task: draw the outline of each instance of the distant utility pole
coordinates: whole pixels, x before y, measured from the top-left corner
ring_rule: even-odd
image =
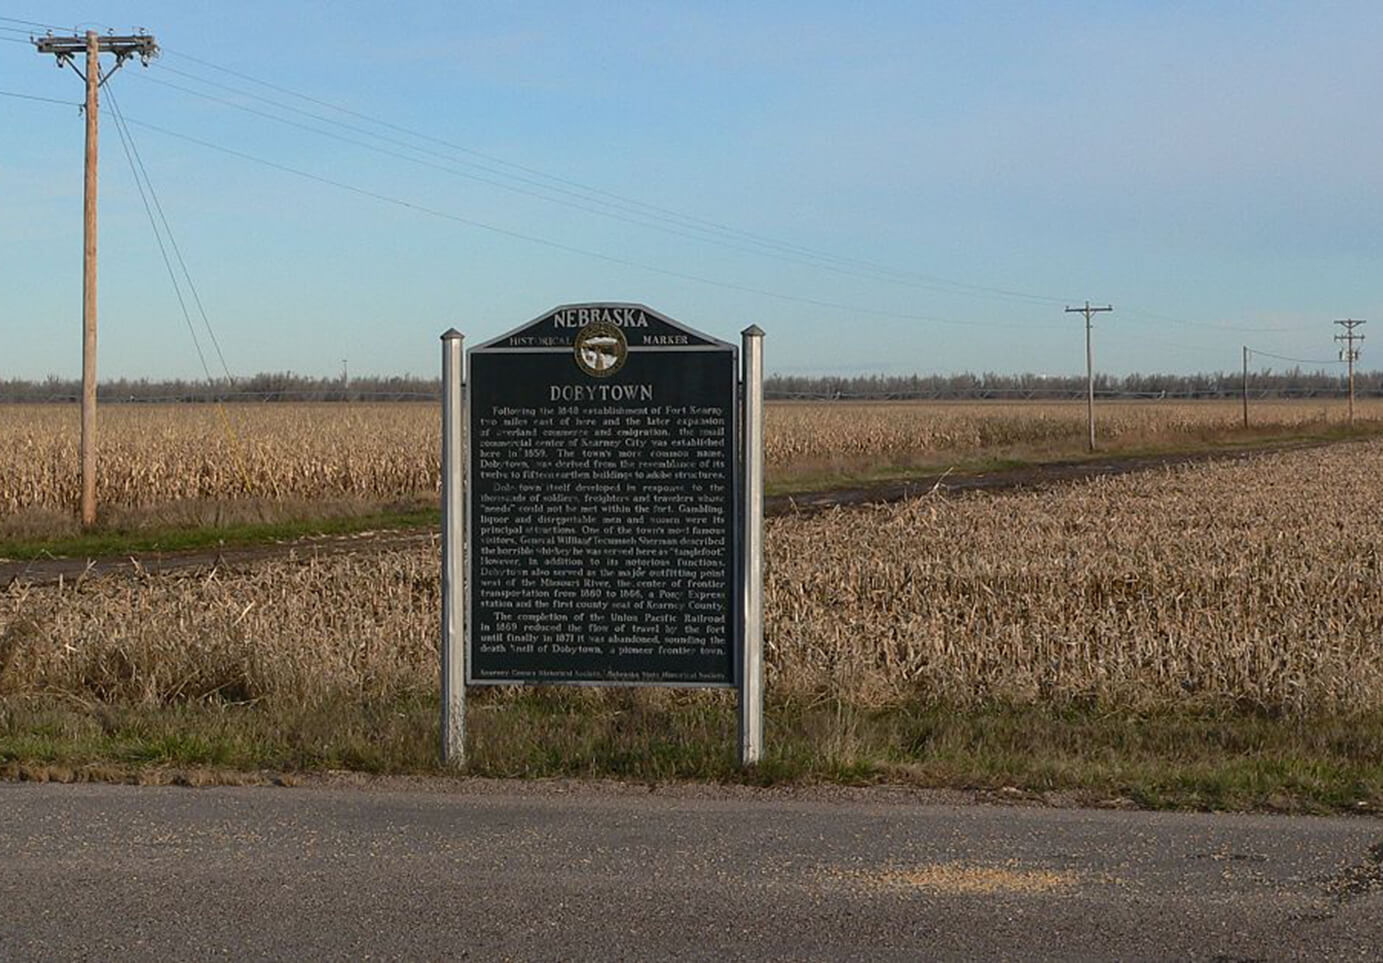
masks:
[[[1346,342],[1346,347],[1340,350],[1341,360],[1348,360],[1348,419],[1351,426],[1354,421],[1354,362],[1359,358],[1359,349],[1354,348],[1354,342],[1364,340],[1364,335],[1354,333],[1355,328],[1366,323],[1364,320],[1342,319],[1333,322],[1345,328],[1345,333],[1336,335],[1334,339],[1341,342]]]
[[[1242,403],[1243,409],[1243,426],[1246,430],[1249,426],[1248,397],[1248,367],[1250,350],[1246,344],[1243,349]]]
[[[84,527],[94,524],[96,517],[96,464],[95,441],[96,389],[96,312],[97,190],[98,90],[130,57],[139,56],[145,66],[159,52],[154,38],[148,35],[124,36],[103,36],[88,30],[84,36],[56,37],[51,35],[32,40],[40,54],[54,54],[58,67],[69,66],[85,81],[86,92],[85,107],[84,257],[83,268],[83,358],[81,432],[81,516]],[[102,75],[99,58],[102,53],[115,54],[115,66]],[[85,73],[76,66],[75,56],[85,52]]]
[[[1088,388],[1087,401],[1088,427],[1089,436],[1088,441],[1089,451],[1095,452],[1095,426],[1093,402],[1094,398],[1093,361],[1091,342],[1092,317],[1095,313],[1112,311],[1112,305],[1092,306],[1087,299],[1083,307],[1065,307],[1065,313],[1080,313],[1085,316],[1087,373]]]

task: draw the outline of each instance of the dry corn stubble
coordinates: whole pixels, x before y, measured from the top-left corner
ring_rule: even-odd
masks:
[[[0,636],[17,626],[24,636],[0,682],[0,691],[67,694],[79,700],[144,705],[213,699],[236,703],[272,699],[308,704],[343,695],[365,701],[423,694],[432,690],[437,676],[438,565],[435,549],[319,558],[287,558],[253,564],[243,570],[217,569],[190,574],[81,579],[54,586],[11,585],[0,602]]]
[[[857,700],[884,701],[918,694],[953,702],[1075,700],[1114,705],[1167,705],[1191,701],[1232,702],[1285,713],[1365,710],[1383,703],[1383,528],[1376,517],[1374,480],[1383,464],[1383,450],[1377,443],[1101,480],[1055,492],[918,501],[903,507],[784,520],[776,527],[770,586],[773,640],[784,652],[772,664],[786,688],[818,691],[849,690]]]
[[[1242,705],[1289,714],[1366,711],[1383,705],[1383,524],[1376,510],[1383,442],[1117,477],[1043,492],[924,499],[900,505],[771,520],[767,529],[766,614],[769,684],[778,696],[839,698],[863,705],[921,698],[967,705],[1004,701],[1150,707],[1183,704]],[[437,684],[438,562],[436,546],[405,552],[258,563],[246,570],[124,580],[107,576],[54,588],[13,584],[0,594],[0,635],[9,651],[0,691],[66,693],[77,699],[155,704],[202,698],[311,701],[346,696],[366,700],[432,692]]]
[[[283,501],[336,498],[387,501],[439,491],[440,407],[431,403],[341,404],[103,405],[99,425],[98,503],[105,509],[143,509],[176,516],[167,506],[252,499]],[[1037,449],[1083,443],[1086,413],[1080,403],[780,403],[767,406],[765,459],[772,478],[841,465],[864,470],[946,457],[973,457],[1027,447]],[[78,408],[73,405],[11,405],[0,408],[0,522],[19,513],[75,512],[78,501]],[[1100,438],[1113,445],[1183,440],[1236,427],[1241,416],[1239,406],[1225,402],[1101,403],[1098,416]],[[1254,425],[1270,430],[1343,421],[1340,402],[1305,401],[1255,404]],[[1359,419],[1383,419],[1383,399],[1359,402]]]
[[[388,500],[438,490],[440,475],[440,414],[436,404],[281,404],[217,406],[211,405],[105,405],[100,409],[97,501],[103,507],[138,508],[174,503],[245,498],[288,499],[358,498]],[[28,509],[72,511],[79,501],[78,410],[74,405],[6,406],[0,419],[0,518]]]
[[[1014,449],[1083,446],[1087,433],[1087,413],[1083,402],[795,402],[768,405],[766,421],[766,462],[771,472],[842,464],[863,467],[906,463],[943,454],[972,457]],[[1097,406],[1098,435],[1104,444],[1112,446],[1170,443],[1238,430],[1243,421],[1240,403],[1219,401],[1174,402],[1139,401],[1135,402],[1100,402]],[[1251,418],[1255,430],[1278,430],[1343,423],[1346,416],[1340,402],[1318,400],[1255,402]],[[1358,401],[1355,416],[1361,421],[1383,419],[1383,400]]]

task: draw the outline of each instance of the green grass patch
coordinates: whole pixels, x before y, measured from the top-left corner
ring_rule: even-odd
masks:
[[[736,712],[729,693],[535,689],[477,691],[468,704],[468,774],[504,778],[575,777],[657,782],[892,784],[970,790],[1006,798],[1042,798],[1069,803],[1157,808],[1349,812],[1383,812],[1383,714],[1288,720],[1234,710],[1141,712],[1001,706],[969,710],[931,704],[868,708],[841,703],[771,702],[767,722],[767,758],[750,772],[735,763]],[[185,705],[166,707],[83,707],[35,697],[7,702],[0,710],[0,774],[68,773],[75,778],[138,778],[140,773],[173,769],[219,772],[225,781],[247,772],[293,773],[344,770],[385,774],[438,774],[438,706],[434,698],[368,705],[346,698],[316,706]]]
[[[259,545],[314,536],[348,534],[365,531],[439,528],[440,508],[397,510],[357,516],[231,524],[199,527],[99,528],[84,534],[45,538],[0,540],[0,558],[19,560],[53,557],[94,558],[158,552],[164,553]]]

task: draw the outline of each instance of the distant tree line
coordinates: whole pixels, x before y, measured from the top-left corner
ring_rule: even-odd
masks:
[[[441,380],[406,376],[384,377],[314,378],[289,372],[263,373],[242,379],[205,381],[126,379],[103,382],[98,386],[98,400],[103,403],[441,401]],[[765,396],[772,400],[803,399],[935,400],[1066,400],[1086,397],[1085,377],[1026,374],[967,373],[949,375],[871,376],[818,376],[772,375],[765,379]],[[1096,395],[1107,398],[1238,399],[1242,390],[1242,372],[1217,372],[1183,375],[1162,374],[1098,375],[1095,380]],[[1343,371],[1305,371],[1298,367],[1279,371],[1263,370],[1249,373],[1248,385],[1250,398],[1334,398],[1344,395],[1348,385]],[[81,382],[50,377],[40,381],[16,379],[0,380],[0,404],[79,401]],[[1383,371],[1356,372],[1356,396],[1383,397]]]
[[[771,399],[976,400],[1060,400],[1085,398],[1088,384],[1084,375],[1050,376],[1031,374],[986,374],[885,376],[881,375],[848,377],[775,375],[765,379],[765,396]],[[1122,377],[1096,375],[1094,385],[1097,396],[1109,398],[1229,399],[1241,397],[1244,385],[1243,372],[1182,374],[1132,374]],[[1276,371],[1249,371],[1248,391],[1251,398],[1337,398],[1347,391],[1347,375],[1342,371],[1305,371],[1298,367]],[[1355,396],[1383,396],[1383,371],[1355,372]]]
[[[252,402],[316,402],[441,400],[440,379],[427,379],[407,376],[382,377],[314,378],[288,372],[259,374],[230,381],[221,378],[210,381],[123,379],[99,382],[97,393],[100,403],[203,403],[219,401]],[[42,381],[0,380],[0,403],[78,401],[81,395],[81,381],[50,377]]]

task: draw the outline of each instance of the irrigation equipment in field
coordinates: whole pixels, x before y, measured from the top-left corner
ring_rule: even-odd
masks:
[[[636,303],[565,304],[462,355],[462,336],[453,330],[443,335],[443,757],[454,764],[464,759],[464,689],[471,684],[636,685],[737,688],[740,696],[740,760],[747,765],[761,760],[763,740],[762,570],[763,484],[762,330],[747,328],[740,350]]]

